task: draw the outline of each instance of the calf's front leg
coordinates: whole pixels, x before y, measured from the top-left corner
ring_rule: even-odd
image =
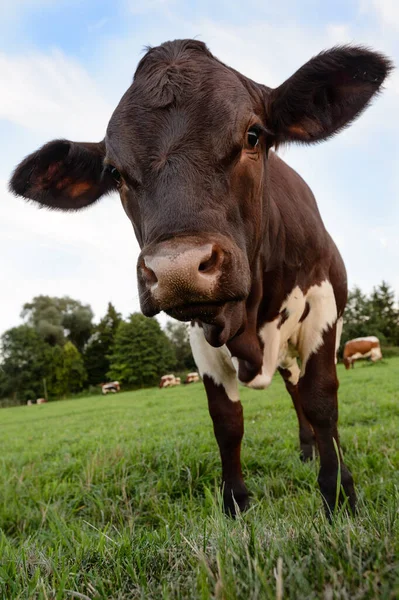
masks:
[[[204,375],[203,379],[208,399],[209,410],[213,423],[214,430],[220,453],[222,465],[222,483],[223,499],[225,512],[234,516],[236,512],[235,502],[241,510],[245,510],[249,504],[249,495],[243,479],[240,456],[241,444],[244,432],[243,409],[240,401],[231,401],[222,385],[216,385],[211,377]]]
[[[238,382],[236,373],[228,351],[226,347],[214,348],[207,343],[202,330],[198,325],[194,325],[190,332],[190,341],[194,358],[204,383],[208,399],[209,410],[213,423],[215,435],[219,448],[222,465],[222,488],[225,513],[236,516],[236,504],[242,512],[249,506],[249,495],[243,479],[240,454],[241,450],[241,443],[244,431],[243,410],[238,394]]]

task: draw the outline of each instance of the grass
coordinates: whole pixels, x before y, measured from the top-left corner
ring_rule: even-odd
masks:
[[[296,416],[279,378],[268,391],[241,390],[246,422],[243,462],[247,484],[253,495],[252,509],[234,521],[223,516],[218,488],[220,470],[218,454],[202,384],[163,390],[157,389],[0,410],[0,598],[9,599],[188,599],[249,600],[274,598],[315,599],[399,598],[399,438],[399,357],[375,365],[357,364],[355,370],[346,372],[340,367],[340,433],[346,460],[355,477],[359,498],[359,513],[354,519],[340,513],[331,526],[325,519],[316,483],[317,464],[301,464],[298,455]]]

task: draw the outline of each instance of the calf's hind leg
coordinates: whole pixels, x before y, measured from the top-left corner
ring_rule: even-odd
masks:
[[[338,413],[338,403],[337,398],[338,384],[335,361],[335,347],[336,327],[335,325],[323,334],[323,343],[316,353],[312,354],[306,362],[305,372],[299,380],[298,389],[304,413],[314,431],[320,457],[320,468],[318,481],[323,498],[327,515],[330,517],[335,508],[337,495],[337,481],[340,473],[340,486],[338,501],[342,503],[345,495],[348,499],[349,507],[355,512],[356,498],[352,476],[344,463],[340,447],[337,427]]]
[[[285,382],[286,388],[292,399],[297,416],[299,427],[300,455],[302,461],[307,461],[312,459],[314,455],[315,445],[315,437],[313,429],[304,414],[299,394],[298,385],[293,378],[294,373],[299,370],[298,366],[295,358],[295,362],[291,368],[287,367],[278,369]]]

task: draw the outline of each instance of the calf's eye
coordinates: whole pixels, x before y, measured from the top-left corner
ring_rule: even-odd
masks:
[[[259,143],[259,133],[253,129],[250,129],[247,134],[247,139],[248,143],[251,148],[255,148]]]
[[[118,185],[121,183],[122,179],[122,177],[120,173],[115,167],[111,166],[110,165],[107,169],[110,174],[114,180],[117,184]]]

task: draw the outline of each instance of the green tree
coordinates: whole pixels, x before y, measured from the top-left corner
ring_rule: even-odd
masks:
[[[116,310],[112,303],[109,303],[106,314],[96,327],[93,334],[86,345],[84,351],[84,361],[88,377],[88,384],[95,385],[106,381],[108,372],[110,368],[110,357],[117,329],[121,320],[121,316]]]
[[[108,375],[110,379],[119,381],[127,386],[136,388],[157,385],[159,381],[159,377],[175,367],[176,361],[172,344],[161,328],[157,320],[147,318],[138,313],[130,315],[129,320],[120,322],[117,330],[111,360],[111,367]]]
[[[84,365],[83,358],[79,351],[72,342],[68,341],[62,348],[58,347],[53,350],[54,354],[54,365],[53,376],[51,384],[51,392],[58,397],[64,397],[71,394],[79,392],[82,388],[87,379],[87,375]]]
[[[192,354],[189,339],[189,326],[185,323],[174,321],[168,321],[165,328],[166,334],[172,343],[173,345],[176,357],[176,371],[182,371],[186,370],[191,371],[197,369]]]
[[[43,379],[50,376],[53,366],[53,356],[51,348],[30,325],[21,325],[5,332],[1,339],[1,353],[2,357],[1,364],[0,392],[2,397],[12,397],[16,403],[21,403],[44,395]]]
[[[344,326],[341,341],[341,349],[348,340],[358,337],[374,335],[378,337],[383,344],[386,343],[395,345],[399,345],[399,312],[396,306],[394,292],[387,283],[383,281],[379,286],[375,287],[369,296],[365,295],[358,287],[355,287],[349,292],[347,305],[344,315]]]
[[[370,304],[367,296],[363,293],[359,287],[355,286],[348,294],[348,299],[344,315],[344,325],[341,340],[342,349],[344,345],[348,340],[367,335],[369,330],[370,312]]]
[[[33,327],[46,342],[53,346],[65,344],[66,339],[70,341],[81,351],[91,335],[93,328],[93,313],[90,305],[84,305],[79,301],[66,296],[61,298],[46,296],[37,296],[29,303],[24,304],[21,316],[27,319],[27,324]]]
[[[380,285],[373,288],[370,298],[370,319],[374,326],[376,331],[380,332],[380,337],[384,337],[382,341],[386,341],[391,344],[399,344],[399,312],[395,305],[395,294],[387,282],[383,281]]]

